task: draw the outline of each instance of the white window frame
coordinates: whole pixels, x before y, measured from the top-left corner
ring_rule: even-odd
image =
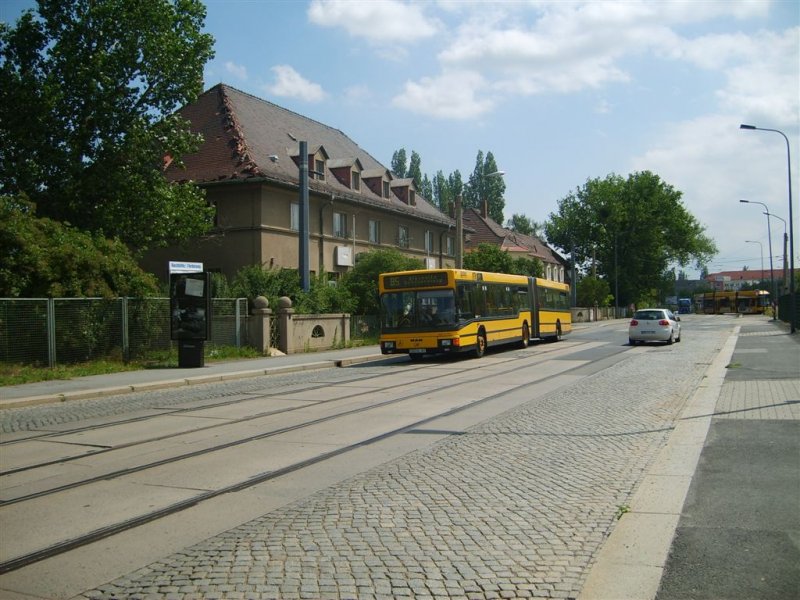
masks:
[[[446,254],[449,258],[455,255],[455,249],[454,238],[451,236],[446,236]]]
[[[380,244],[380,220],[369,219],[369,242],[371,243]]]
[[[348,215],[344,213],[337,212],[333,212],[333,220],[332,224],[333,230],[333,236],[339,238],[347,238],[348,234],[347,223],[348,219]]]
[[[351,171],[351,186],[354,191],[360,191],[360,173],[357,171]]]
[[[299,231],[300,223],[300,207],[299,202],[292,202],[290,210],[290,229],[293,231]]]
[[[433,234],[431,230],[425,230],[425,250],[427,253],[431,253],[434,251],[433,244]]]
[[[410,235],[409,228],[404,225],[398,225],[398,247],[405,248],[410,248]]]

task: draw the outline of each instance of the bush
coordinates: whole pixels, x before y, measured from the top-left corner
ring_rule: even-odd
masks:
[[[379,309],[378,276],[383,273],[407,270],[414,270],[423,268],[422,261],[409,257],[394,249],[378,250],[360,254],[357,258],[354,268],[342,277],[341,284],[348,291],[354,302],[353,313],[361,315],[378,315]]]

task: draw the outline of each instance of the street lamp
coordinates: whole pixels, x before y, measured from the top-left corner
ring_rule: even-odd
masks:
[[[783,137],[786,143],[787,155],[788,189],[789,211],[789,232],[790,254],[790,271],[789,275],[790,291],[790,329],[791,333],[795,333],[796,329],[796,309],[794,261],[793,220],[791,165],[790,144],[787,136],[781,131],[776,129],[760,128],[754,125],[740,124],[740,129],[767,131],[778,133]]]
[[[767,212],[763,213],[767,216],[769,252],[770,266],[771,286],[773,298],[773,302],[777,302],[777,290],[775,284],[773,265],[773,257],[771,241],[771,230],[769,218],[770,216],[769,209],[767,205],[761,202],[755,201],[751,201],[742,199],[739,203],[754,203],[763,206]],[[773,320],[777,319],[775,309],[773,311]],[[762,278],[763,276],[763,263],[762,265]],[[763,253],[762,255],[762,262],[763,260]]]
[[[763,258],[763,245],[761,242],[757,241],[745,240],[745,243],[751,243],[758,244],[760,247],[761,261],[761,277],[763,278],[764,265]]]
[[[783,289],[784,291],[788,289],[788,285],[787,272],[788,268],[787,257],[787,248],[788,240],[787,227],[787,223],[785,219],[776,215],[769,213],[769,216],[776,218],[783,222],[784,226],[783,243],[783,275],[782,279],[783,283]]]

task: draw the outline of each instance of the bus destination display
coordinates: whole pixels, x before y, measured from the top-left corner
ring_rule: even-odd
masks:
[[[448,272],[441,272],[418,273],[391,276],[384,279],[384,288],[388,290],[425,287],[446,287],[448,284]]]

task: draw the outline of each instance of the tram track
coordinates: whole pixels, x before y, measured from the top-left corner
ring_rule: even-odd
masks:
[[[221,495],[240,491],[374,443],[408,432],[437,419],[458,413],[513,393],[530,386],[529,381],[464,404],[459,405],[426,417],[314,456],[287,464],[279,468],[261,472],[230,484],[195,494],[188,498],[92,530],[0,562],[0,574],[6,573],[180,512]],[[233,447],[295,431],[393,405],[418,397],[420,393],[416,387],[413,392],[396,398],[331,414],[214,446],[111,472],[1,502],[0,509],[16,504],[102,481],[108,481],[153,468],[194,458]],[[465,378],[463,372],[436,375],[419,380],[416,384],[447,380],[440,385],[425,389],[425,393],[434,393],[454,387],[448,376],[455,375],[461,378],[458,384],[468,386],[484,378],[484,374],[478,368],[474,377]],[[531,358],[523,355],[510,359],[508,367],[491,373],[495,377],[502,377],[519,370],[519,361]],[[361,392],[356,396],[377,395],[408,384],[404,383]],[[565,354],[576,351],[587,342],[580,342],[567,348],[558,348]],[[553,358],[552,352],[535,356],[543,361],[529,361],[532,365]],[[302,409],[343,399],[351,400],[353,396],[304,405]],[[564,373],[560,372],[537,380],[537,384],[557,377]],[[425,369],[428,365],[414,366],[414,370]],[[305,389],[323,387],[316,384]],[[94,454],[80,456],[85,460]],[[330,388],[330,382],[323,385]]]
[[[375,395],[405,386],[406,382],[374,390],[353,394],[345,397],[321,401],[310,401],[300,406],[283,408],[251,414],[238,419],[230,419],[185,431],[146,438],[133,442],[111,446],[93,446],[97,449],[92,452],[59,458],[0,471],[0,478],[49,466],[80,460],[106,453],[154,442],[167,440],[191,433],[196,433],[224,427],[260,418],[285,414],[323,404],[328,404],[346,399],[350,400],[365,395]],[[195,412],[239,404],[261,399],[279,399],[284,395],[310,392],[331,387],[330,381],[271,393],[253,393],[252,397],[240,398],[229,401],[206,404],[194,407],[186,407],[127,419],[115,420],[105,423],[51,432],[41,436],[30,436],[22,439],[0,442],[0,447],[34,441],[53,441],[57,443],[69,443],[51,439],[82,433],[88,433],[112,427],[142,422],[169,416],[190,416]],[[377,373],[347,381],[348,384],[368,381],[385,376],[385,373]],[[403,368],[407,371],[418,371],[438,363],[417,364]],[[545,361],[550,357],[550,353],[559,349],[554,349],[535,356]],[[92,447],[91,443],[69,442],[71,444]],[[577,342],[569,348],[576,348],[588,342]],[[10,502],[0,500],[0,507]],[[521,360],[528,357],[518,357],[510,360]]]

